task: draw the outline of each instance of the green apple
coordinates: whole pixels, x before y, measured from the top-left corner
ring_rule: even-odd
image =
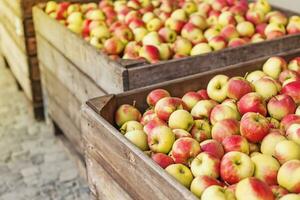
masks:
[[[165,170],[173,177],[184,186],[188,188],[189,188],[193,179],[193,176],[189,168],[182,164],[171,164],[173,165],[169,165]]]
[[[147,134],[142,130],[135,130],[127,132],[124,136],[136,146],[143,151],[145,151],[149,149],[149,147],[147,141]]]

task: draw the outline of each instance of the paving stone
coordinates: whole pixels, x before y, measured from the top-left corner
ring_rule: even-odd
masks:
[[[78,200],[85,200],[89,199],[89,190],[86,182],[81,179],[75,163],[69,159],[61,144],[55,136],[53,126],[49,121],[47,123],[43,122],[36,122],[29,113],[28,102],[23,92],[17,89],[16,83],[9,70],[3,67],[0,57],[0,153],[0,200]]]

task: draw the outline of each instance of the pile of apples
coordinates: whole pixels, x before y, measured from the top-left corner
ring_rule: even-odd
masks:
[[[143,115],[137,108],[128,104],[120,105],[115,114],[115,122],[126,138],[147,154],[160,166],[198,197],[204,200],[272,200],[276,199],[285,200],[300,200],[300,105],[300,79],[300,57],[295,58],[288,63],[282,57],[271,57],[263,64],[262,69],[251,72],[242,77],[230,77],[221,74],[213,77],[209,82],[206,89],[188,92],[181,98],[171,96],[169,92],[163,89],[155,89],[149,93],[146,100],[149,107]]]
[[[270,5],[267,0],[258,0],[251,4],[246,0],[128,0],[118,0],[114,1],[110,0],[101,0],[98,5],[96,3],[78,4],[73,4],[65,2],[59,3],[52,1],[48,2],[45,9],[45,12],[65,25],[74,32],[82,35],[82,37],[92,45],[106,53],[112,58],[135,59],[139,59],[143,58],[152,63],[162,60],[166,60],[202,54],[223,49],[227,47],[235,47],[246,44],[259,42],[280,37],[287,34],[291,34],[300,33],[300,16],[293,16],[289,18],[283,13],[279,11],[272,11]]]

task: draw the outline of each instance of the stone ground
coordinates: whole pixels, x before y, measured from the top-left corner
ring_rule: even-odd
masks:
[[[16,83],[9,69],[5,68],[0,59],[0,200],[89,200],[87,184],[79,177],[79,173],[74,162],[67,157],[67,154],[60,142],[53,134],[52,127],[41,122],[37,122],[28,114],[28,103],[22,91],[18,90]]]

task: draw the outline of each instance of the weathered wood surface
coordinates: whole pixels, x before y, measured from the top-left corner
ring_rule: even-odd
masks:
[[[261,68],[263,64],[269,57],[264,57],[256,60],[234,65],[221,69],[216,69],[212,71],[190,76],[175,80],[115,95],[109,95],[93,99],[87,102],[82,108],[82,122],[83,138],[87,157],[95,160],[96,167],[103,168],[113,177],[115,181],[125,189],[133,199],[161,199],[164,194],[163,199],[192,199],[190,192],[186,192],[182,186],[174,185],[173,179],[169,182],[168,175],[152,161],[141,151],[136,148],[115,128],[114,119],[114,114],[119,106],[126,103],[131,104],[135,101],[135,106],[142,111],[147,108],[145,99],[148,93],[152,90],[158,88],[162,88],[166,89],[174,96],[182,97],[184,93],[191,91],[195,91],[206,87],[210,79],[217,74],[224,74],[230,76],[243,76],[249,71],[253,71]],[[300,55],[300,49],[281,54],[277,54],[288,60]],[[103,193],[109,192],[99,186],[93,185],[91,190],[104,190]],[[149,188],[149,185],[156,186],[162,189],[158,195],[155,188]],[[169,197],[168,191],[174,195]],[[102,197],[95,195],[100,199]],[[93,173],[93,177],[87,178],[95,178]],[[143,173],[143,177],[139,176]],[[136,186],[136,182],[140,185]]]
[[[111,176],[107,171],[100,166],[98,164],[90,155],[89,157],[89,150],[87,150],[86,155],[86,159],[85,159],[88,176],[88,181],[91,194],[91,195],[93,199],[97,199],[97,197],[101,197],[101,200],[133,200],[128,194]]]
[[[37,31],[41,35],[77,66],[107,92],[117,93],[169,80],[211,70],[215,68],[223,67],[245,61],[254,59],[265,56],[283,52],[300,47],[300,34],[296,35],[288,35],[284,37],[255,44],[250,44],[235,48],[229,48],[219,51],[203,55],[189,57],[185,58],[160,62],[156,64],[146,64],[142,61],[138,61],[131,65],[127,65],[125,61],[113,61],[90,45],[79,36],[71,32],[64,26],[48,16],[39,7],[35,7],[34,12]],[[51,32],[47,31],[51,28]]]
[[[165,172],[141,151],[130,142],[107,122],[103,122],[101,118],[87,106],[83,106],[83,117],[82,130],[84,134],[84,141],[91,157],[96,160],[98,165],[101,165],[124,190],[134,199],[146,200],[169,199],[177,199],[196,200],[197,198],[185,188],[176,181]],[[102,188],[97,188],[103,192],[108,193]]]

